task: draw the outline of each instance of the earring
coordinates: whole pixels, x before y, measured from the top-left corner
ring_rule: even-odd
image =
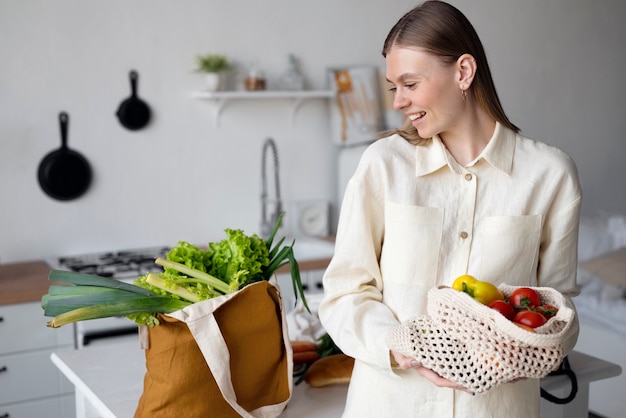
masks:
[[[462,87],[461,90],[461,91],[463,98],[464,102],[466,99],[466,89],[465,91]]]

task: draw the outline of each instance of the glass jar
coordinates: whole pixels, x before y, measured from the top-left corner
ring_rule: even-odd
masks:
[[[251,65],[248,74],[244,81],[244,86],[246,90],[251,91],[265,90],[266,86],[266,82],[265,77],[263,71],[259,67],[256,62]]]

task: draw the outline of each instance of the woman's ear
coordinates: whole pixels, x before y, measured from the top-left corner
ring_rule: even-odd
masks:
[[[476,61],[472,55],[466,53],[460,56],[457,61],[457,69],[459,88],[464,91],[468,89],[471,85],[473,81],[474,77],[476,73],[477,67]]]

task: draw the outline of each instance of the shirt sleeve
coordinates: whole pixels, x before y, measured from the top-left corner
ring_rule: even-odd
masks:
[[[543,229],[539,255],[538,276],[538,285],[552,287],[565,295],[570,308],[576,310],[569,297],[578,295],[579,291],[576,281],[578,257],[578,237],[582,194],[575,165],[572,160],[568,159],[568,164],[561,181],[559,182],[552,207],[547,213]],[[579,327],[577,314],[575,316],[570,337],[564,344],[564,352],[571,352],[577,340]]]
[[[341,210],[336,239],[334,256],[323,277],[324,297],[318,311],[323,326],[335,342],[346,354],[380,369],[391,371],[389,350],[386,344],[386,335],[399,324],[393,313],[382,301],[383,285],[379,263],[384,226],[383,207],[379,200],[374,197],[365,181],[360,181],[353,178],[347,186]]]

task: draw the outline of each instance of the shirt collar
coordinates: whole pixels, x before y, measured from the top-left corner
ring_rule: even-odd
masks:
[[[495,168],[510,176],[512,168],[515,147],[516,133],[497,122],[492,138],[489,141],[487,145],[476,159],[468,165],[474,165],[482,158]],[[445,146],[437,134],[426,145],[417,147],[416,154],[416,176],[423,176],[434,172],[447,164],[453,172],[459,172],[457,164],[446,150]]]

